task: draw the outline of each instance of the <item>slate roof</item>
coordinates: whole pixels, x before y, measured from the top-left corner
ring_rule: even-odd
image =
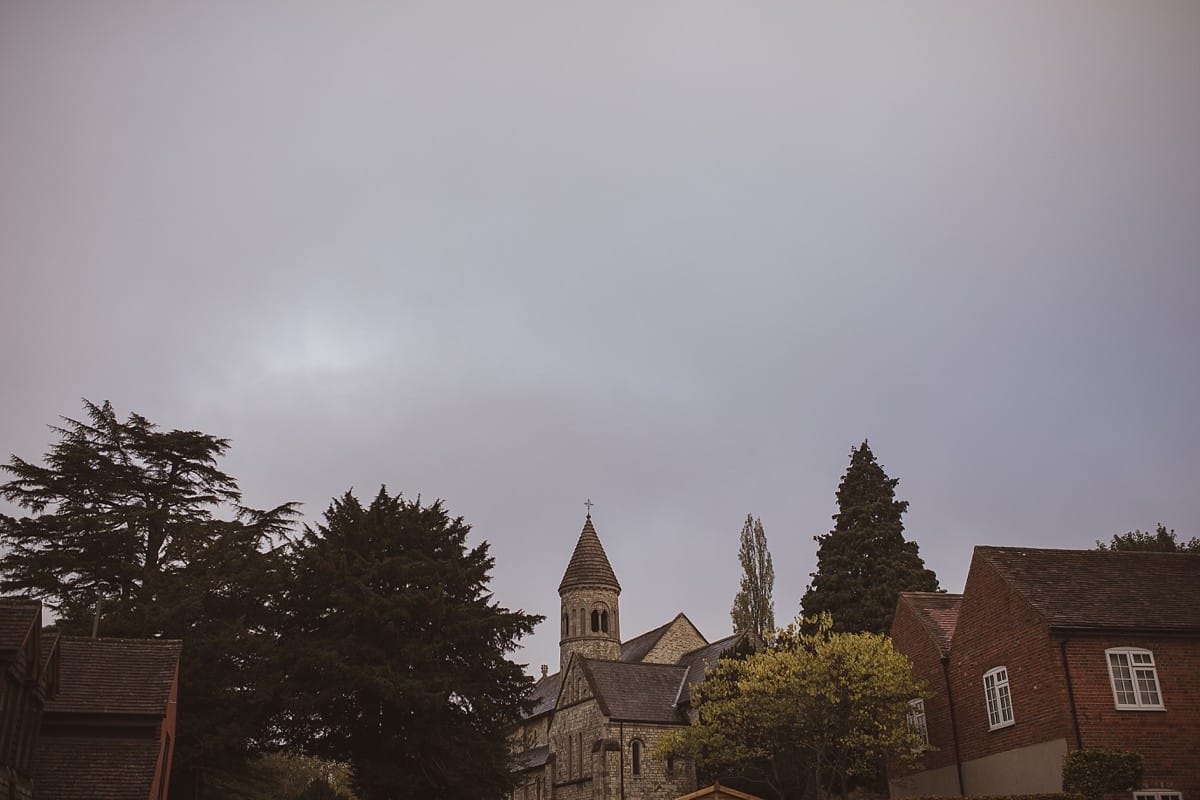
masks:
[[[737,645],[743,634],[733,634],[682,656],[679,661],[680,665],[685,667],[688,671],[684,682],[685,686],[702,683],[708,670],[715,667],[721,654]]]
[[[0,599],[0,651],[19,650],[25,642],[30,631],[36,623],[40,625],[41,601],[12,598]]]
[[[131,738],[111,737],[43,736],[39,738],[34,760],[34,781],[37,796],[59,800],[145,800],[149,798],[159,754],[159,741],[152,737]]]
[[[542,678],[536,684],[530,695],[533,705],[530,711],[525,715],[525,720],[538,716],[554,709],[561,685],[562,675],[561,671]]]
[[[547,762],[549,754],[549,749],[548,745],[542,745],[522,752],[513,757],[512,768],[515,771],[521,771],[542,766]]]
[[[1053,627],[1086,630],[1112,629],[1190,633],[1200,632],[1200,554],[1183,553],[1125,552],[977,546],[974,557],[983,559]]]
[[[180,656],[181,642],[177,640],[145,639],[98,639],[64,636],[59,642],[61,685],[57,698],[46,705],[47,713],[149,714],[160,715],[166,713],[170,690],[175,678]]]
[[[932,592],[901,592],[900,597],[902,602],[906,602],[915,612],[917,617],[937,646],[942,656],[949,654],[963,596],[959,594]]]
[[[596,532],[589,513],[559,587],[560,594],[567,589],[585,586],[601,586],[614,588],[620,593],[620,586],[606,554]]]
[[[619,658],[621,662],[640,662],[658,642],[667,631],[674,624],[675,618],[661,626],[622,643]]]
[[[606,661],[585,659],[581,662],[589,678],[602,712],[613,720],[652,723],[685,724],[688,720],[676,703],[688,672],[686,666]]]

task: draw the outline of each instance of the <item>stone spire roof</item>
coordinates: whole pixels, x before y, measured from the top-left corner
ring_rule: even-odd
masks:
[[[620,585],[594,528],[589,512],[574,551],[559,587],[560,594],[567,589],[589,586],[612,587],[619,593]]]

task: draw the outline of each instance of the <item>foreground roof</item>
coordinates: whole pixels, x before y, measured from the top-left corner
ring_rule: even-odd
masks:
[[[560,593],[567,589],[588,586],[601,586],[614,588],[619,592],[620,586],[606,554],[596,532],[589,513],[559,587]]]
[[[37,796],[62,800],[146,800],[150,795],[159,754],[159,740],[153,737],[126,738],[117,736],[43,736],[39,738],[34,763],[34,782]]]
[[[63,636],[59,644],[61,673],[64,677],[57,698],[46,705],[46,712],[69,713],[131,714],[163,715],[166,711],[171,689],[176,677],[181,651],[181,642],[177,640],[145,639],[93,639]]]
[[[951,643],[956,626],[963,595],[938,592],[901,592],[900,601],[910,606],[944,657],[950,652]]]
[[[602,712],[612,720],[676,724],[686,723],[687,719],[677,702],[689,670],[685,666],[583,659],[583,666],[590,679]]]
[[[997,547],[977,546],[974,557],[983,559],[1053,627],[1080,630],[1120,629],[1185,633],[1200,632],[1200,554]]]

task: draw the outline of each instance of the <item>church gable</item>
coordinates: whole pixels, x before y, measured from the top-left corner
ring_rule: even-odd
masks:
[[[573,656],[567,667],[563,672],[556,705],[556,710],[588,700],[595,699],[594,690],[589,680],[585,667],[586,661],[582,657]]]
[[[642,663],[677,664],[683,655],[697,650],[709,644],[693,623],[681,612],[668,625],[663,633],[640,660]]]

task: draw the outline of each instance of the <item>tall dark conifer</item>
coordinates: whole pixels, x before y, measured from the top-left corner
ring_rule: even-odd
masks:
[[[517,721],[532,681],[507,656],[541,618],[500,607],[487,589],[493,562],[486,542],[468,549],[466,538],[470,527],[460,518],[451,518],[439,501],[427,506],[381,491],[366,508],[349,492],[333,501],[320,525],[307,529],[295,555],[294,576],[286,604],[290,616],[281,652],[289,669],[284,690],[299,744],[311,752],[350,763],[362,800],[417,798],[500,798],[511,786],[505,735]]]
[[[865,441],[850,453],[850,464],[837,490],[838,513],[833,516],[836,526],[828,533],[814,537],[819,544],[817,569],[802,600],[803,614],[810,617],[826,611],[832,615],[835,631],[885,633],[889,630],[899,593],[903,591],[939,591],[936,575],[924,566],[916,542],[904,539],[902,516],[908,508],[908,502],[894,498],[898,479],[888,477]]]

